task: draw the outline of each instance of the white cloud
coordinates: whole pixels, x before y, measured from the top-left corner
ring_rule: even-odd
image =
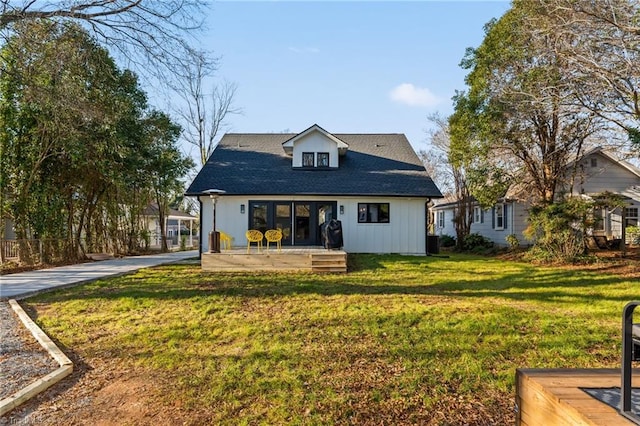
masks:
[[[389,94],[391,99],[395,102],[411,106],[428,107],[432,107],[440,103],[440,99],[433,94],[429,89],[417,87],[410,83],[402,83],[393,89]]]
[[[320,52],[320,49],[313,47],[306,47],[300,48],[291,46],[287,49],[295,53],[301,54],[308,53],[315,54]]]

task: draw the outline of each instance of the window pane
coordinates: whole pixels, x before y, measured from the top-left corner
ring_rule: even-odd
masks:
[[[329,167],[329,153],[318,153],[317,156],[318,163],[317,166],[320,167]]]
[[[378,222],[383,223],[388,223],[389,221],[389,204],[380,204],[379,207],[379,211]]]
[[[266,204],[253,204],[251,214],[251,225],[252,229],[256,229],[264,233],[267,229],[268,221],[268,209]]]
[[[367,204],[358,204],[358,221],[361,222],[367,222]]]
[[[314,153],[303,153],[302,163],[303,167],[314,167]]]
[[[593,216],[593,230],[596,231],[604,231],[604,210],[602,209],[594,209]]]

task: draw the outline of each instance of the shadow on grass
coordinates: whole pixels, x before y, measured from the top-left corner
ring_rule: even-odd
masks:
[[[304,273],[206,273],[187,267],[162,267],[149,269],[144,273],[108,280],[103,280],[78,288],[63,290],[38,297],[44,301],[51,302],[78,299],[104,299],[143,298],[165,300],[173,300],[209,297],[231,297],[246,298],[285,297],[305,295],[329,296],[344,295],[396,295],[441,296],[464,298],[496,298],[561,303],[589,302],[594,300],[626,302],[634,296],[633,288],[619,288],[614,296],[606,287],[621,284],[624,280],[616,276],[592,272],[537,267],[527,264],[506,262],[490,258],[468,257],[449,259],[392,255],[382,256],[360,255],[350,258],[350,273],[345,275],[320,275]],[[494,268],[481,269],[485,264]]]

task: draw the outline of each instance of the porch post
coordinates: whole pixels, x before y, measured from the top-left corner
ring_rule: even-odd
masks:
[[[178,246],[180,247],[182,239],[181,241],[182,234],[181,236],[181,220],[182,219],[178,218]]]
[[[189,226],[190,234],[189,245],[192,249],[193,245],[193,219],[190,219],[189,224],[190,224]]]

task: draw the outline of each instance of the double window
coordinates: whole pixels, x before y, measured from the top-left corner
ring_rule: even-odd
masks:
[[[319,167],[317,168],[329,167],[330,163],[329,158],[329,152],[320,152],[316,153],[312,152],[302,152],[302,167],[308,168]]]
[[[389,203],[358,203],[358,223],[389,223],[390,219],[389,212]]]

